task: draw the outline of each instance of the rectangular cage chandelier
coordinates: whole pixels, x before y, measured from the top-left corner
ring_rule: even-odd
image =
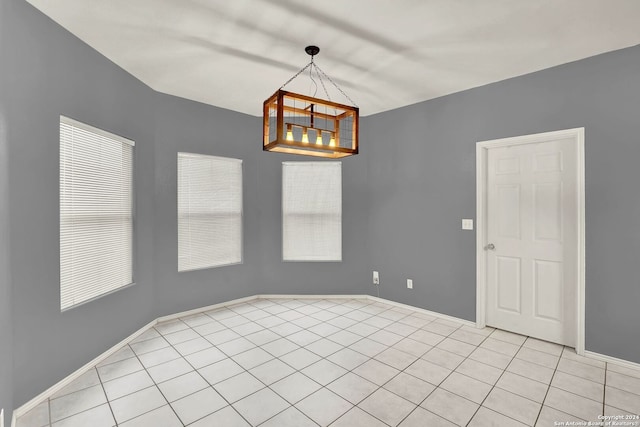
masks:
[[[320,50],[315,46],[308,46],[305,50],[311,57],[311,62],[297,73],[269,98],[263,103],[263,150],[268,151],[331,158],[340,158],[358,154],[359,124],[359,109],[347,95],[314,63],[313,58]],[[315,69],[317,75],[328,99],[327,100],[282,90],[286,85],[307,69],[311,72]],[[345,105],[331,100],[324,84],[323,77],[332,83],[353,105]]]

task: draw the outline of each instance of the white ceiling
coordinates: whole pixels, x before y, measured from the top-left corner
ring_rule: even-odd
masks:
[[[117,64],[158,91],[258,116],[262,114],[262,102],[310,60],[303,47],[314,43],[322,48],[315,61],[358,104],[362,115],[368,115],[471,88],[605,52],[640,44],[640,0],[317,0],[27,0],[32,4]],[[308,77],[299,76],[287,89],[305,94],[313,94],[313,85]],[[333,100],[348,103],[337,91],[329,91]]]

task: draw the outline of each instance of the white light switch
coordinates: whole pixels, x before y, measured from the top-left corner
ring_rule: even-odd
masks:
[[[411,279],[407,279],[407,288],[409,289],[413,289],[413,280]]]
[[[473,230],[473,219],[462,219],[462,229],[465,230]]]

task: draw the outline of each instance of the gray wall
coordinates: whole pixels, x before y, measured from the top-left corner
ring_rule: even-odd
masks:
[[[7,39],[2,52],[2,79],[6,90],[3,95],[8,131],[9,192],[7,204],[9,208],[11,236],[10,258],[13,308],[14,406],[19,406],[80,367],[152,319],[153,315],[153,174],[154,164],[152,91],[21,0],[2,0],[6,14],[3,26]],[[136,279],[137,285],[66,312],[60,313],[59,281],[59,119],[60,113],[136,140],[135,168],[136,214]]]
[[[0,409],[5,408],[5,424],[9,426],[10,416],[13,406],[13,335],[10,272],[9,252],[10,248],[9,239],[9,230],[8,191],[9,187],[8,178],[8,148],[6,114],[6,87],[4,79],[0,78]],[[5,25],[5,3],[0,1],[0,57],[4,57]]]
[[[0,78],[0,409],[5,408],[5,425],[9,425],[13,404],[13,338],[11,281],[9,254],[10,246],[9,225],[8,166],[9,162],[8,155],[7,123],[6,116],[6,88],[5,79]],[[0,58],[4,58],[5,28],[5,3],[0,0]]]
[[[640,363],[640,311],[638,307],[640,296],[638,261],[640,257],[640,228],[636,225],[640,212],[640,137],[640,72],[640,47],[636,46],[365,118],[363,124],[371,199],[369,231],[370,269],[379,269],[381,276],[381,296],[469,320],[475,321],[475,231],[461,231],[461,218],[475,218],[475,142],[485,140],[578,127],[586,127],[586,349]],[[414,278],[414,290],[406,290],[406,278]]]
[[[262,152],[260,139],[262,119],[158,93],[155,97],[156,130],[155,149],[155,172],[156,186],[155,203],[156,221],[154,237],[155,258],[154,265],[155,279],[156,315],[164,315],[251,295],[268,293],[309,294],[326,293],[347,294],[354,293],[359,282],[366,281],[366,250],[362,241],[366,233],[366,159],[362,156],[344,160],[343,177],[344,204],[343,209],[343,263],[282,263],[281,258],[281,162],[288,160],[309,160],[302,157]],[[243,264],[189,272],[177,272],[177,195],[176,156],[179,151],[192,152],[243,159],[244,222]]]

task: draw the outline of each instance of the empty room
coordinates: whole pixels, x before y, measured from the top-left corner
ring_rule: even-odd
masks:
[[[636,0],[371,0],[307,2],[299,0],[0,0],[0,427],[209,427],[640,426],[640,228],[640,3]]]

